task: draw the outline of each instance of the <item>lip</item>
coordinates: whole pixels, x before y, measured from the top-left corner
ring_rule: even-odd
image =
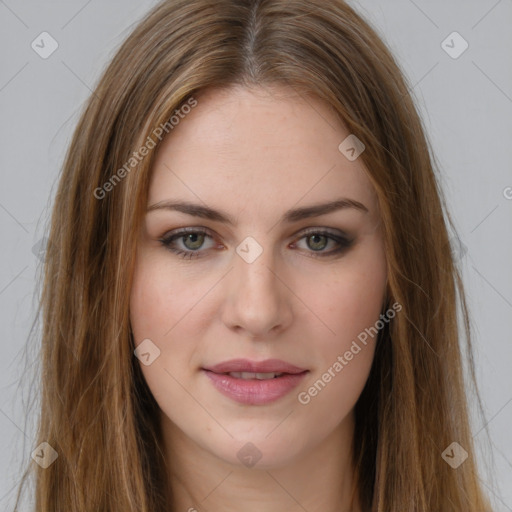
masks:
[[[234,359],[206,368],[201,369],[219,392],[237,402],[248,405],[261,405],[273,402],[285,396],[297,387],[309,371],[277,359],[271,359],[259,362],[242,359]],[[230,372],[273,373],[285,373],[282,376],[267,380],[249,379],[248,380],[234,377],[226,374]]]

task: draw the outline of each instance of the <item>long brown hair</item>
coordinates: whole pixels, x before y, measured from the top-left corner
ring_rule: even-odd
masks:
[[[158,126],[171,133],[170,117],[203,89],[233,86],[286,86],[300,94],[312,94],[329,105],[346,127],[366,145],[362,157],[376,192],[383,221],[388,270],[388,301],[401,303],[403,310],[380,334],[371,373],[356,407],[354,459],[363,511],[478,512],[491,510],[479,484],[468,413],[461,340],[467,343],[469,378],[481,407],[475,383],[469,320],[462,282],[450,250],[448,227],[452,223],[436,178],[435,161],[403,73],[374,29],[341,0],[167,0],[157,5],[124,42],[103,75],[82,114],[67,153],[53,209],[42,292],[41,403],[37,445],[47,441],[59,457],[45,470],[31,461],[23,479],[34,472],[36,510],[152,512],[168,510],[166,464],[161,448],[158,407],[140,372],[129,322],[129,300],[138,231],[145,209],[154,149],[140,159],[133,154],[156,137]],[[441,453],[456,441],[469,455],[455,470],[443,458]],[[463,321],[456,323],[459,305]]]

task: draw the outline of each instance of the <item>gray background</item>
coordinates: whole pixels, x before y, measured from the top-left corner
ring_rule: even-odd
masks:
[[[364,0],[350,2],[373,23],[391,48],[409,80],[442,171],[441,179],[462,245],[458,253],[469,298],[474,333],[477,374],[487,419],[474,415],[474,437],[483,466],[482,480],[498,511],[512,511],[512,345],[509,333],[512,311],[512,187],[512,107],[512,0],[431,1],[421,0]],[[39,260],[33,247],[43,236],[62,161],[83,104],[115,49],[155,1],[124,1],[75,0],[69,1],[0,0],[0,142],[0,221],[2,244],[0,271],[1,356],[0,361],[0,510],[9,510],[13,503],[14,491],[23,464],[31,457],[37,408],[25,414],[28,387],[35,351],[24,348],[35,314]],[[50,33],[60,46],[48,59],[42,59],[30,46],[43,30]],[[456,59],[448,55],[440,44],[455,30],[469,43],[469,48]],[[453,49],[461,48],[456,40]]]

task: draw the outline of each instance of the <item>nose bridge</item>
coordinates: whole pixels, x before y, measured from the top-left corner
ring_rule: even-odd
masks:
[[[248,291],[255,298],[255,294],[262,294],[269,295],[266,300],[275,300],[278,293],[277,287],[278,287],[277,279],[275,275],[276,262],[274,252],[268,243],[265,247],[258,242],[252,237],[248,237],[236,248],[235,269],[235,276],[237,283],[237,288],[238,292]]]
[[[291,314],[286,296],[286,288],[277,276],[277,263],[274,250],[261,244],[251,237],[247,237],[236,249],[236,254],[234,258],[234,269],[230,273],[229,298],[226,306],[224,320],[226,324],[247,330],[253,336],[264,335],[277,326],[287,322]]]

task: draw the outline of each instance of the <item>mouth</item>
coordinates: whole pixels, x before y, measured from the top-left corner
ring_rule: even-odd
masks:
[[[288,374],[284,372],[277,373],[273,372],[269,373],[265,373],[243,372],[231,372],[227,373],[223,373],[223,375],[228,375],[234,378],[246,380],[256,379],[257,380],[267,380],[277,378],[283,375]]]
[[[280,360],[269,360],[258,362],[240,359],[225,362],[206,368],[201,369],[216,389],[222,394],[235,401],[247,405],[261,405],[273,402],[289,394],[303,379],[310,371]]]
[[[219,374],[249,374],[262,375],[262,378],[270,378],[266,375],[294,374],[298,374],[308,370],[278,359],[269,359],[262,361],[254,361],[246,359],[233,359],[231,360],[222,362],[215,365],[202,368],[208,371]],[[239,379],[244,377],[237,376]]]

